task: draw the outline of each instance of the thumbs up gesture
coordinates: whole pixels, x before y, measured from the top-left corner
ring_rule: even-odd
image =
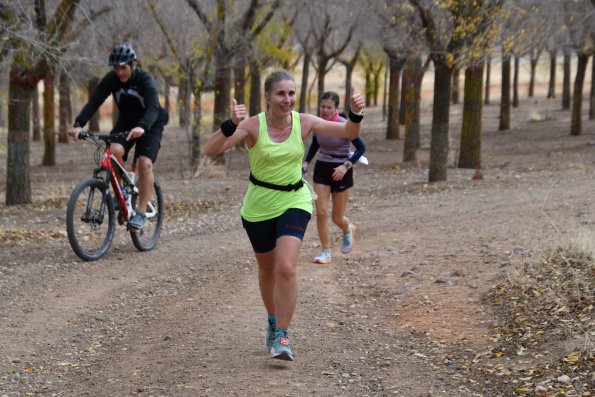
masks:
[[[243,103],[238,105],[236,100],[234,97],[232,107],[231,118],[232,122],[237,126],[241,121],[245,119],[247,112],[246,107]]]
[[[354,113],[362,113],[365,106],[365,101],[364,97],[356,91],[354,86],[352,86],[351,89],[351,95],[350,102],[351,108]]]

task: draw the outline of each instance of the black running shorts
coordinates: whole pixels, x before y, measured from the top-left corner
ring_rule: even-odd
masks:
[[[349,169],[340,181],[333,180],[332,176],[335,168],[341,165],[341,163],[336,163],[317,161],[316,160],[313,177],[313,182],[316,183],[326,185],[331,187],[331,193],[341,192],[353,187],[354,183],[353,178],[353,168]]]
[[[293,236],[303,240],[308,223],[311,217],[311,214],[301,209],[291,208],[278,217],[263,221],[255,222],[250,222],[242,218],[242,223],[247,233],[255,253],[264,253],[272,251],[276,246],[276,240],[282,236]]]

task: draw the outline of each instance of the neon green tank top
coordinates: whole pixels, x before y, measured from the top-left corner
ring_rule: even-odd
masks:
[[[278,185],[285,185],[297,183],[302,177],[301,165],[304,157],[305,149],[301,134],[301,128],[299,114],[293,110],[292,115],[292,130],[287,140],[280,143],[274,142],[269,138],[265,112],[258,114],[259,122],[259,134],[255,145],[248,150],[248,156],[250,169],[255,178],[262,181]],[[252,222],[268,220],[279,216],[290,208],[296,208],[312,213],[312,199],[308,188],[306,184],[296,191],[281,191],[254,185],[250,181],[240,214],[246,220]]]

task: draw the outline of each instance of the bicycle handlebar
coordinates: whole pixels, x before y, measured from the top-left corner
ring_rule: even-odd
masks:
[[[79,139],[87,139],[89,138],[93,140],[101,140],[107,143],[111,141],[111,140],[115,138],[126,137],[129,133],[129,131],[125,131],[112,134],[104,134],[94,133],[86,131],[81,131],[79,134]]]

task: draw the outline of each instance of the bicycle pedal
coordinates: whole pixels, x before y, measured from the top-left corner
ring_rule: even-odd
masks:
[[[128,232],[133,232],[135,233],[139,231],[141,229],[139,229],[128,224],[126,226]]]

